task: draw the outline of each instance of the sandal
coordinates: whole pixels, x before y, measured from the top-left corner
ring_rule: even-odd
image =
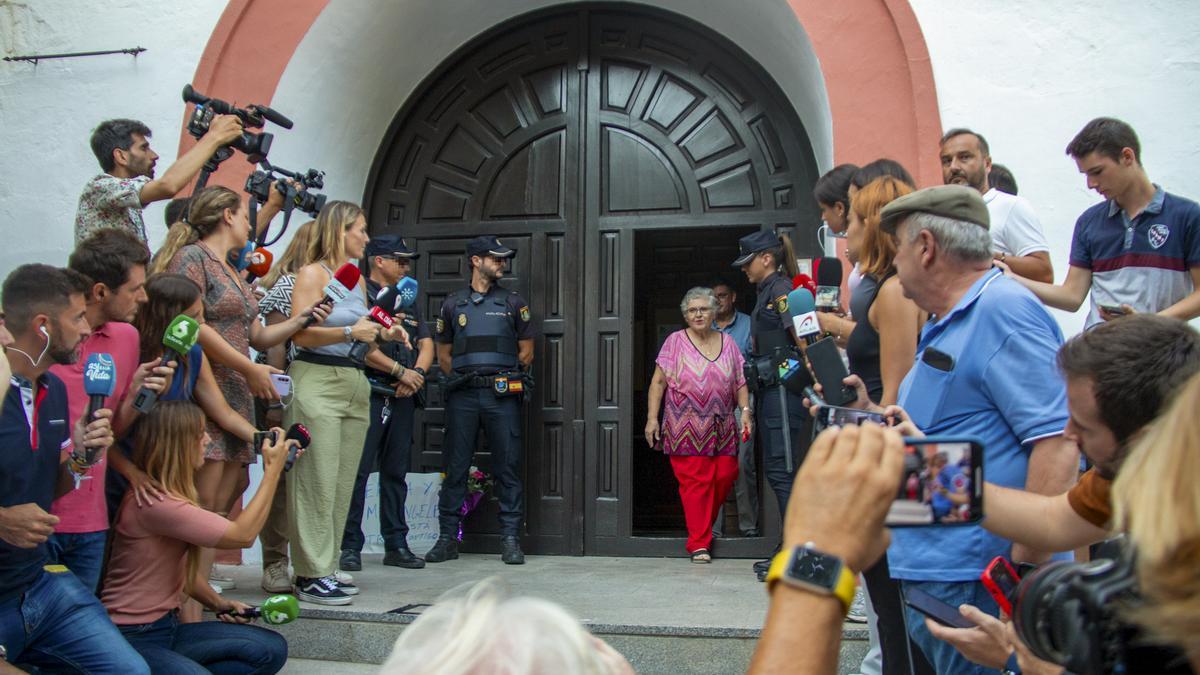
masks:
[[[703,564],[711,563],[712,558],[707,549],[701,548],[691,553],[690,558],[692,563]]]

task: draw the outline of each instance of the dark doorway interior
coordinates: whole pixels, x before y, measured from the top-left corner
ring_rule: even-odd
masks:
[[[737,310],[750,314],[754,304],[754,290],[740,270],[731,267],[730,262],[737,257],[737,239],[758,229],[754,225],[698,228],[641,230],[635,234],[635,287],[634,346],[633,399],[635,403],[632,445],[633,517],[632,536],[663,538],[687,537],[677,485],[667,456],[650,449],[644,439],[648,388],[658,350],[667,335],[684,327],[678,305],[688,289],[697,286],[710,286],[718,277],[731,284],[737,293]],[[736,503],[731,494],[726,506],[727,533],[736,533]]]

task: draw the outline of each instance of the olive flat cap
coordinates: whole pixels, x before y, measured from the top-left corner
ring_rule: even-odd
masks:
[[[979,192],[973,188],[961,185],[943,185],[923,189],[900,197],[885,205],[881,212],[881,229],[888,233],[894,233],[899,223],[907,216],[919,212],[928,213],[962,221],[975,223],[989,230],[990,222],[988,209]]]

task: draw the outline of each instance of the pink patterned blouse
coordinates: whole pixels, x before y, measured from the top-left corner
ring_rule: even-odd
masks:
[[[664,397],[661,450],[667,455],[687,455],[716,456],[735,455],[737,450],[737,421],[734,415],[738,389],[745,384],[742,355],[730,336],[722,334],[722,350],[715,360],[709,361],[693,343],[684,329],[668,335],[655,361],[665,376],[667,385]]]

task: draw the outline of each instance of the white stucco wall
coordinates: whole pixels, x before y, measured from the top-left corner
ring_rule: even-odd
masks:
[[[201,54],[226,3],[222,0],[171,3],[167,12],[160,3],[143,0],[0,0],[0,51],[2,56],[108,50],[141,46],[149,50],[139,56],[115,55],[44,61],[37,64],[0,61],[0,242],[0,277],[26,261],[64,265],[73,245],[73,224],[79,192],[86,181],[101,171],[88,143],[92,129],[101,120],[117,117],[139,118],[153,130],[152,148],[161,155],[156,169],[160,174],[175,160],[184,108],[179,91],[192,79]],[[161,242],[165,234],[162,202],[147,209],[145,219],[152,242]]]
[[[1200,174],[1195,169],[1200,153],[1200,46],[1194,27],[1200,24],[1200,4],[1190,0],[1067,2],[1020,0],[956,3],[945,0],[912,0],[931,56],[944,129],[967,126],[986,136],[994,160],[1012,169],[1021,192],[1037,209],[1048,237],[1057,284],[1065,278],[1074,223],[1080,212],[1102,199],[1087,188],[1072,159],[1064,154],[1066,145],[1090,118],[1113,116],[1132,124],[1142,144],[1142,161],[1152,179],[1167,190],[1200,200]],[[1074,315],[1053,310],[1067,336],[1080,331],[1086,318],[1087,303]]]
[[[1102,114],[1121,117],[1135,126],[1143,142],[1143,158],[1152,178],[1173,192],[1200,198],[1200,178],[1192,168],[1200,149],[1200,46],[1191,29],[1200,19],[1200,4],[1190,0],[1055,2],[1024,0],[952,3],[947,0],[911,0],[932,56],[943,126],[972,126],[988,137],[996,160],[1008,165],[1044,221],[1058,280],[1065,276],[1072,226],[1078,213],[1097,200],[1062,149],[1086,120]],[[111,56],[27,64],[0,63],[0,275],[26,261],[64,262],[72,243],[72,226],[79,187],[98,170],[86,141],[96,121],[115,116],[139,117],[154,129],[160,172],[174,160],[183,108],[177,92],[194,75],[198,59],[226,3],[216,0],[171,4],[169,13],[150,0],[107,0],[85,3],[68,0],[0,1],[0,49],[5,55],[147,46],[141,57]],[[334,0],[303,40],[271,104],[296,120],[294,132],[278,130],[271,159],[288,168],[318,167],[328,172],[327,191],[331,198],[361,199],[369,167],[389,122],[422,77],[455,49],[499,21],[556,2],[546,0]],[[830,167],[834,155],[827,101],[808,39],[783,0],[661,0],[655,4],[690,17],[726,35],[764,65],[792,101],[806,125],[821,169]],[[152,242],[163,240],[162,205],[146,210]],[[1057,315],[1069,335],[1082,326],[1083,312]],[[863,106],[871,106],[870,92],[863,92]]]

